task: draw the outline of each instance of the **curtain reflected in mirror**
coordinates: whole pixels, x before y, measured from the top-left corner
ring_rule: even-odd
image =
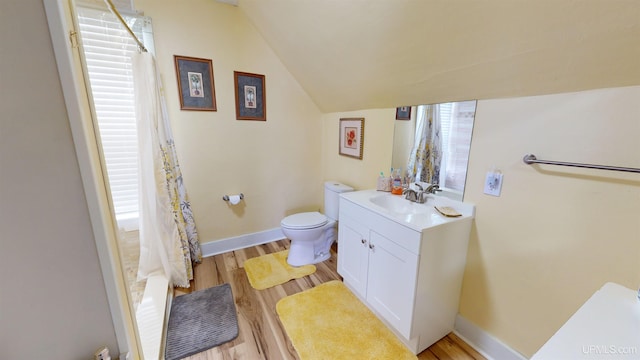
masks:
[[[475,114],[476,101],[465,101],[414,106],[411,118],[407,121],[395,121],[394,144],[392,158],[392,168],[396,169],[400,168],[411,182],[415,181],[432,184],[436,184],[455,198],[462,199],[465,185],[471,139]]]

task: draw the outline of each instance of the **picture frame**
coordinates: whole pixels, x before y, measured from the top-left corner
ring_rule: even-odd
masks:
[[[234,71],[234,80],[236,107],[236,120],[247,120],[266,121],[266,96],[265,77],[264,75],[242,72],[238,71]]]
[[[217,111],[214,80],[212,60],[178,55],[174,55],[174,60],[176,72],[180,105],[180,110],[213,111]]]
[[[361,160],[363,159],[364,131],[364,118],[341,118],[339,124],[339,155],[355,158]]]
[[[411,118],[411,111],[412,107],[410,106],[403,106],[401,107],[397,107],[396,110],[396,120],[410,120]]]

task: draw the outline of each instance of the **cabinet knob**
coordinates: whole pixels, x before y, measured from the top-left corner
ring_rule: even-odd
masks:
[[[375,245],[370,243],[369,246],[370,249],[374,249],[375,246],[373,246]]]
[[[361,243],[364,244],[366,244],[366,240],[365,239],[361,239]]]

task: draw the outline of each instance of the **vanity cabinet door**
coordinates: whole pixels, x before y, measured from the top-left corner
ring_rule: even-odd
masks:
[[[338,273],[343,277],[343,281],[356,291],[362,298],[366,298],[367,275],[367,271],[369,259],[368,238],[368,229],[348,216],[341,215],[339,223],[338,258]]]
[[[370,233],[368,278],[367,289],[367,302],[397,330],[409,340],[411,337],[411,329],[415,298],[418,263],[418,255],[412,253],[385,237],[372,230]]]

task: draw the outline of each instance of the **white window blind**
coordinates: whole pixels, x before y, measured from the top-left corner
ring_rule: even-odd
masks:
[[[114,15],[107,11],[78,7],[78,20],[88,75],[99,131],[100,139],[116,216],[119,221],[138,217],[138,158],[135,109],[131,57],[137,50],[137,45]],[[150,39],[150,22],[148,18],[125,16],[124,18],[140,39]]]

